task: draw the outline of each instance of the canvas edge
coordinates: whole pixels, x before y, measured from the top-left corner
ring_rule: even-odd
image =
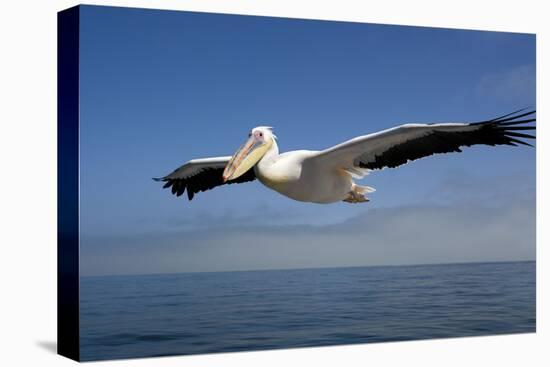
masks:
[[[58,140],[57,145],[58,150],[57,157],[58,169],[57,173],[58,213],[57,276],[57,353],[68,358],[80,361],[79,314],[79,45],[80,7],[76,6],[57,13],[57,111],[58,117],[57,136]]]

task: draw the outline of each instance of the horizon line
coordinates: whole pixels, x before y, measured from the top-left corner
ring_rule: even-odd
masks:
[[[208,271],[193,271],[171,272],[138,273],[116,274],[79,275],[79,280],[83,278],[109,277],[140,276],[153,276],[170,275],[193,274],[224,273],[247,272],[281,271],[311,270],[334,269],[363,268],[394,267],[436,266],[447,265],[485,264],[512,263],[532,262],[536,262],[536,257],[535,259],[525,260],[501,260],[450,262],[432,263],[402,264],[370,265],[331,266],[310,267],[292,268],[278,268],[256,269],[230,270]]]

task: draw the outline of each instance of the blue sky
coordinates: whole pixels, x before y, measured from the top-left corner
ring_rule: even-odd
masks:
[[[171,272],[458,261],[534,259],[535,149],[502,147],[473,147],[462,153],[430,157],[393,170],[375,171],[362,182],[377,189],[367,205],[334,204],[322,205],[295,202],[265,188],[257,182],[223,187],[197,195],[192,202],[174,197],[150,179],[168,173],[191,158],[233,154],[255,125],[273,125],[281,151],[300,149],[322,149],[356,136],[410,122],[456,122],[490,118],[527,106],[535,106],[535,35],[211,14],[84,6],[81,15],[81,260],[84,274]],[[411,261],[390,252],[375,256],[367,251],[385,243],[397,229],[363,226],[354,238],[377,238],[333,253],[328,243],[309,252],[321,251],[317,261],[293,255],[291,251],[306,251],[303,243],[319,243],[316,233],[332,229],[334,243],[352,240],[334,227],[374,221],[377,215],[392,221],[403,215],[412,220],[417,209],[416,228],[428,228],[435,219],[462,212],[447,229],[448,222],[438,225],[446,231],[432,236],[435,241],[462,233],[475,213],[486,213],[479,221],[492,221],[481,228],[484,252],[477,247],[464,247],[457,253],[456,243],[438,248],[411,246],[415,256]],[[517,221],[525,226],[505,239],[517,239],[502,252],[502,232]],[[279,240],[268,249],[254,246],[254,232]],[[282,241],[294,243],[281,258],[272,253]]]

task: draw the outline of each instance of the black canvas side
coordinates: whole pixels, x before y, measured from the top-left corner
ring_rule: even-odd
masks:
[[[57,274],[57,346],[58,354],[76,360],[80,359],[79,342],[79,22],[80,10],[78,6],[58,12],[58,80],[58,100],[57,104],[58,120],[58,238],[57,259],[58,263]]]

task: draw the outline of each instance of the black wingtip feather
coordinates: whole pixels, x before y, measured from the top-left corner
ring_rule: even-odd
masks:
[[[507,126],[505,127],[501,127],[498,129],[503,130],[511,131],[520,130],[536,130],[536,126]]]
[[[491,120],[489,121],[494,122],[495,122],[502,119],[513,115],[520,112],[524,111],[529,107],[525,107],[525,108],[520,109],[510,113],[504,115],[499,117],[494,118]]]
[[[536,139],[536,137],[532,135],[528,134],[519,133],[507,131],[505,134],[507,136],[518,137],[530,139]]]
[[[522,141],[518,139],[513,138],[509,138],[510,141],[516,143],[532,147],[535,147],[529,143]]]
[[[492,120],[492,122],[496,122],[501,123],[513,120],[516,120],[522,117],[528,116],[536,113],[536,110],[533,110],[522,114],[509,117],[502,119]]]
[[[500,126],[507,126],[518,125],[536,121],[536,118],[534,118],[532,119],[522,120],[514,121],[499,123]]]
[[[472,123],[472,125],[481,125],[491,123],[496,123],[504,125],[508,122],[517,123],[521,122],[516,120],[526,116],[532,115],[536,113],[536,110],[532,110],[518,115],[517,113],[521,112],[526,110],[528,108],[524,108],[519,110],[518,110],[508,114],[495,118],[478,122]]]
[[[163,188],[171,188],[171,192],[177,197],[181,196],[187,190],[187,194],[188,200],[192,200],[197,193],[209,190],[215,187],[227,184],[242,183],[255,180],[256,178],[253,168],[251,169],[241,176],[234,180],[225,182],[222,176],[223,172],[223,168],[206,168],[191,177],[173,179],[163,178],[159,181],[166,181]]]

